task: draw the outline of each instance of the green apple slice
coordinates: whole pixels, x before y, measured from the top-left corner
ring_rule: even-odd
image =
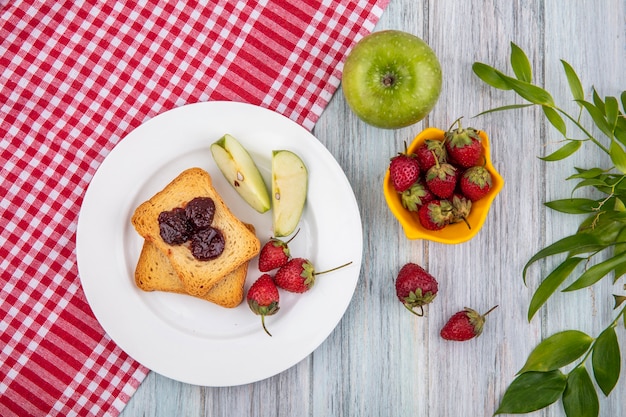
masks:
[[[210,146],[213,157],[219,169],[230,184],[247,203],[259,213],[263,213],[269,210],[271,204],[268,190],[257,166],[246,149],[242,146],[238,140],[229,134],[226,134]]]
[[[287,150],[274,150],[272,153],[272,193],[273,215],[273,229],[275,237],[287,236],[291,234],[297,227],[301,217],[307,197],[308,179],[308,172],[305,165],[299,156],[292,152]]]

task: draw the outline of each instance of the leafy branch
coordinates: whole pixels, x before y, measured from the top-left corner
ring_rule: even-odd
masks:
[[[558,289],[565,292],[584,289],[612,276],[612,286],[626,273],[626,155],[626,91],[622,92],[619,100],[609,95],[603,99],[593,87],[590,101],[586,100],[583,87],[577,74],[569,63],[561,61],[573,100],[577,105],[577,114],[572,114],[557,105],[549,92],[533,83],[531,66],[525,51],[511,42],[510,63],[514,76],[510,76],[484,63],[476,62],[472,67],[475,74],[489,86],[502,90],[511,90],[527,102],[503,106],[485,111],[478,115],[535,106],[540,106],[546,119],[563,137],[562,145],[556,150],[540,159],[547,162],[560,161],[571,156],[588,143],[609,156],[613,165],[607,169],[596,167],[588,169],[578,168],[567,180],[576,181],[570,197],[545,203],[548,208],[562,213],[585,216],[576,232],[549,245],[534,254],[523,268],[522,276],[525,284],[529,268],[538,261],[555,256],[561,257],[562,261],[543,279],[533,295],[528,310],[529,321]],[[547,407],[560,399],[568,417],[599,416],[598,395],[587,368],[589,360],[595,381],[604,395],[608,396],[619,380],[621,357],[616,328],[621,319],[626,327],[626,306],[615,315],[614,320],[595,338],[577,330],[566,330],[547,337],[531,352],[525,364],[507,389],[495,414],[513,413],[518,414],[531,412]],[[573,193],[582,188],[592,188],[601,198],[576,198]],[[592,129],[583,123],[584,115],[602,135],[598,138],[591,133]],[[626,296],[614,294],[616,312],[625,300]],[[581,272],[578,277],[566,281],[575,271]],[[574,127],[576,138],[568,130],[568,125]]]

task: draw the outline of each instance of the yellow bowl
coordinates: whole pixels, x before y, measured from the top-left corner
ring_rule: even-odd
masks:
[[[490,154],[490,145],[488,136],[482,129],[479,133],[481,138],[486,162],[485,166],[492,175],[492,188],[486,196],[472,204],[471,211],[467,219],[470,225],[471,229],[463,222],[448,225],[440,230],[434,231],[426,229],[421,225],[416,212],[410,212],[402,206],[400,194],[395,191],[389,177],[388,169],[384,179],[383,190],[386,201],[391,211],[401,224],[408,239],[422,239],[449,244],[457,244],[467,241],[476,235],[483,225],[493,201],[504,185],[504,180],[492,165]],[[435,128],[427,128],[417,135],[407,149],[409,153],[413,152],[427,139],[443,140],[445,131]]]

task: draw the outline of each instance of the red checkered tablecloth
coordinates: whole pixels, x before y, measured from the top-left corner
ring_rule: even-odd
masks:
[[[117,415],[149,371],[120,350],[107,336],[93,316],[81,288],[76,265],[75,231],[83,195],[98,166],[120,139],[142,123],[161,112],[189,103],[213,100],[242,101],[270,108],[311,129],[339,84],[344,57],[356,41],[373,29],[389,0],[306,0],[295,2],[272,0],[208,0],[203,2],[127,1],[0,0],[0,276],[0,416],[78,415]]]

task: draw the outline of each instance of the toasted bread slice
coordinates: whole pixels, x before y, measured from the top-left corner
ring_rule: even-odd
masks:
[[[229,209],[213,186],[210,174],[199,168],[191,168],[184,171],[163,189],[138,207],[133,214],[131,221],[137,232],[146,240],[154,244],[169,260],[180,280],[186,293],[196,296],[202,296],[228,274],[258,254],[260,250],[260,241]],[[206,261],[197,260],[186,245],[169,245],[160,236],[158,219],[159,213],[179,207],[183,207],[195,197],[211,197],[216,205],[212,226],[220,230],[225,238],[224,252],[216,258]]]
[[[168,258],[151,242],[145,239],[135,272],[135,281],[137,286],[144,291],[159,291],[183,294],[187,294],[176,272],[173,268]],[[215,285],[205,295],[196,295],[195,297],[205,300],[226,308],[234,308],[242,302],[244,294],[244,287],[247,275],[248,261],[243,264],[227,275]]]

